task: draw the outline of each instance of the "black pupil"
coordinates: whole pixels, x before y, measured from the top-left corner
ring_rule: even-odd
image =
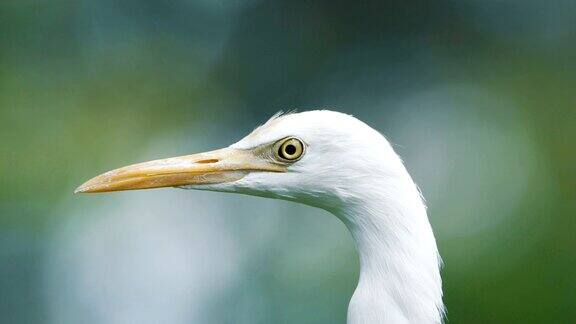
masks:
[[[285,153],[288,155],[292,155],[296,153],[296,147],[294,145],[290,144],[285,147]]]

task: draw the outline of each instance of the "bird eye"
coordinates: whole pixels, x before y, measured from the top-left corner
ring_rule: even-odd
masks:
[[[291,161],[295,161],[301,157],[303,153],[304,149],[304,145],[299,139],[293,138],[289,138],[282,141],[279,146],[277,152],[278,157],[284,160]]]

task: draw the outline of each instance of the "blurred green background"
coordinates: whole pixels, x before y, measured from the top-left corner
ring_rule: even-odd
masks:
[[[449,323],[573,323],[576,319],[576,146],[576,1],[461,0],[411,1],[176,0],[168,1],[136,0],[1,0],[0,13],[0,323],[344,323],[347,304],[356,284],[358,265],[351,238],[336,218],[322,211],[285,202],[232,195],[174,190],[159,190],[73,197],[72,190],[86,179],[114,167],[148,159],[190,153],[230,145],[278,110],[327,108],[353,114],[385,134],[392,141],[427,198],[430,216],[445,264],[443,279]]]

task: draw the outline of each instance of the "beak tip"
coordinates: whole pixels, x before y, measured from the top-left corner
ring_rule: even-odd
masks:
[[[94,192],[95,187],[91,184],[90,185],[90,181],[79,186],[75,189],[73,193],[75,194],[88,193]]]
[[[77,194],[86,192],[86,188],[82,185],[78,187],[74,190],[73,194]]]

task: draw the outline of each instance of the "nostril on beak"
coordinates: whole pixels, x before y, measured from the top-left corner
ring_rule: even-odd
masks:
[[[202,160],[196,161],[196,163],[201,164],[206,164],[219,162],[219,159],[204,159],[206,160]]]

